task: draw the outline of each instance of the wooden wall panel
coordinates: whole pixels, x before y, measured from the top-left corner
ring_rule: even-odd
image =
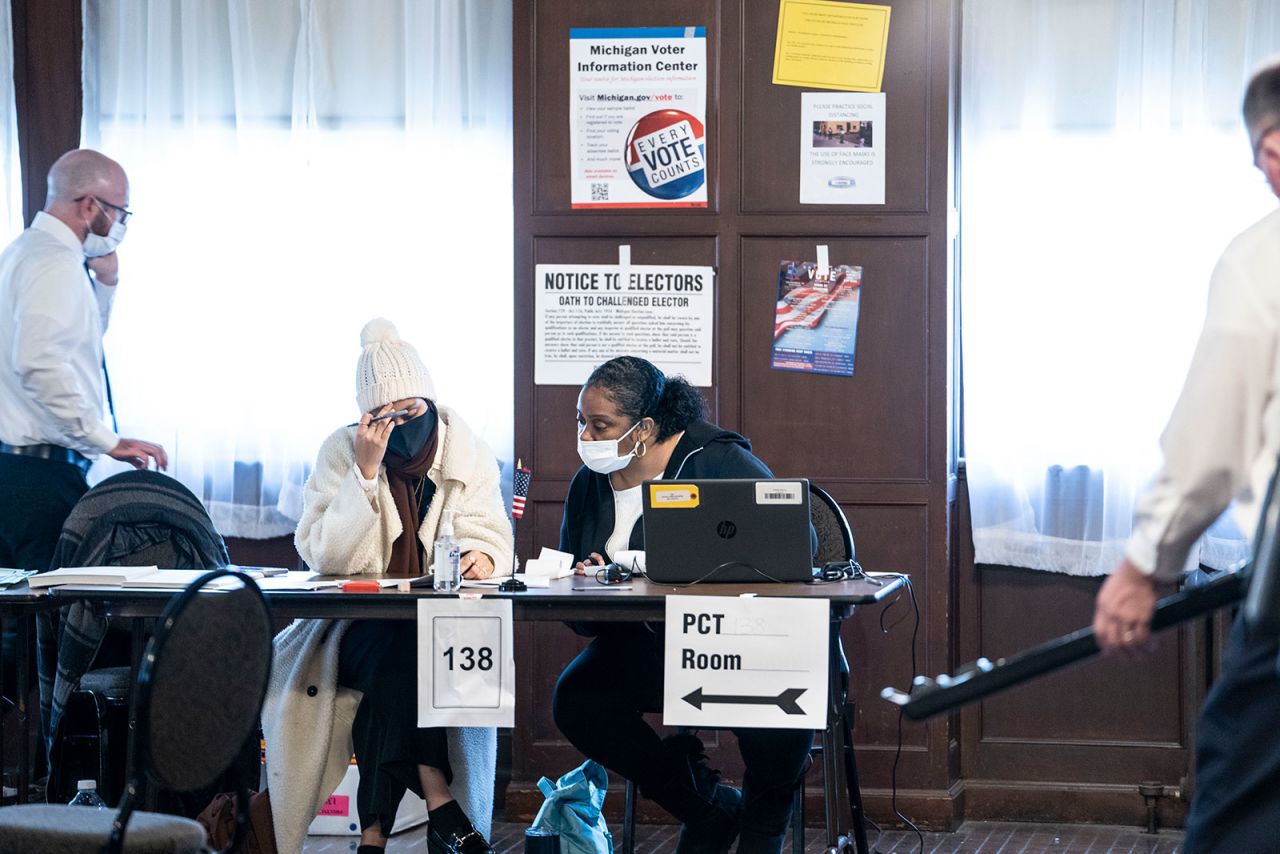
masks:
[[[945,144],[946,129],[932,126],[931,73],[945,77],[948,69],[933,64],[932,15],[946,13],[945,7],[913,0],[896,2],[876,1],[892,7],[884,90],[887,94],[886,205],[834,206],[868,215],[926,212],[929,184],[929,162],[939,154],[938,144]],[[795,177],[800,170],[800,102],[793,87],[744,86],[741,131],[742,210],[753,212],[807,213],[814,208],[800,205]],[[743,71],[749,79],[771,78],[778,8],[777,2],[749,2],[743,5]]]
[[[1145,803],[1136,789],[1140,781],[1155,781],[1169,787],[1170,796],[1161,799],[1158,812],[1161,825],[1179,825],[1185,820],[1190,771],[1195,720],[1208,680],[1205,627],[1193,624],[1162,636],[1153,656],[1142,660],[1097,659],[1045,677],[968,708],[961,713],[961,769],[966,817],[973,820],[998,819],[1081,821],[1135,825],[1145,823]],[[1018,568],[974,565],[969,533],[967,490],[962,478],[959,491],[959,554],[957,580],[958,650],[964,662],[983,656],[994,659],[1089,625],[1101,578],[1079,578]]]
[[[25,221],[28,225],[45,203],[45,184],[48,170],[60,155],[79,146],[82,102],[81,77],[81,3],[77,0],[12,0],[13,46],[13,69],[23,192]]]
[[[742,239],[742,314],[740,375],[747,390],[741,417],[743,428],[765,460],[784,461],[789,468],[778,468],[779,475],[805,475],[823,480],[927,481],[929,474],[928,306],[926,282],[928,242],[924,237],[841,238],[817,236],[771,238],[753,236]],[[863,271],[854,376],[844,377],[776,371],[770,367],[779,262],[813,258],[818,243],[828,244],[832,264],[862,265]]]
[[[518,52],[520,39],[532,39],[533,55],[525,70],[532,70],[536,88],[528,119],[533,129],[534,211],[541,214],[570,213],[569,106],[568,29],[582,27],[641,27],[703,25],[707,27],[708,90],[706,123],[707,139],[713,143],[708,152],[709,188],[716,188],[721,158],[713,145],[720,137],[720,112],[718,108],[719,55],[722,33],[719,17],[721,3],[711,0],[648,0],[642,3],[627,3],[616,0],[532,0],[535,6],[530,29],[516,31]],[[716,209],[716,195],[711,191],[707,210],[690,209],[680,213],[665,212],[663,216],[704,217]],[[652,212],[621,213],[622,217],[650,218]],[[517,100],[517,113],[523,108]]]

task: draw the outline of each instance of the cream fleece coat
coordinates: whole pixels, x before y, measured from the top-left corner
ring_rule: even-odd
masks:
[[[272,672],[263,712],[267,770],[277,847],[282,854],[300,853],[310,821],[341,780],[352,751],[351,727],[361,694],[337,686],[338,656],[341,638],[350,621],[297,620],[275,639]],[[366,493],[355,467],[353,426],[335,431],[321,447],[316,467],[304,489],[304,510],[294,542],[312,570],[333,575],[381,574],[389,562],[392,545],[402,532],[384,469],[380,469],[375,490]],[[513,549],[510,523],[501,497],[498,470],[493,454],[452,410],[440,406],[437,453],[428,475],[437,490],[417,535],[425,547],[428,565],[443,509],[455,509],[454,528],[462,552],[478,549],[493,558],[497,574],[509,574]],[[496,757],[496,732],[491,728],[450,728],[448,742],[455,797],[479,831],[489,836]]]

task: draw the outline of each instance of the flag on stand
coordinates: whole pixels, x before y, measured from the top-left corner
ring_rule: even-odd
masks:
[[[522,518],[531,480],[531,470],[524,468],[521,461],[517,460],[513,478],[513,495],[512,518],[517,520]]]

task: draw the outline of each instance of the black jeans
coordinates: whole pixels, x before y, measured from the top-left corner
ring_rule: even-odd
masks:
[[[641,715],[662,710],[664,630],[640,624],[596,624],[600,632],[561,674],[554,693],[553,712],[557,727],[582,754],[635,782],[642,790],[653,791],[667,784],[670,771],[662,741]],[[799,784],[813,739],[813,730],[733,728],[745,766],[744,791],[750,802],[744,805],[743,828],[757,821],[769,826],[780,819],[784,828],[795,787]]]
[[[1277,850],[1277,836],[1280,832],[1280,678],[1277,674],[1279,646],[1276,640],[1251,639],[1242,618],[1236,618],[1225,652],[1223,672],[1211,689],[1199,723],[1195,791],[1183,849],[1188,854],[1231,854]]]
[[[75,504],[89,488],[84,473],[72,464],[4,453],[0,453],[0,566],[42,571],[48,570],[63,525]]]
[[[417,728],[417,679],[416,624],[410,621],[356,621],[348,628],[340,643],[338,685],[364,692],[351,729],[360,777],[356,803],[362,830],[378,822],[384,837],[391,833],[398,807],[407,790],[424,797],[418,770],[419,764],[441,770],[448,782],[452,782],[445,728]]]

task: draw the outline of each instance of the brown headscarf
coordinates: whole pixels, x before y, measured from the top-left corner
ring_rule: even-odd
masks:
[[[437,417],[437,424],[422,447],[413,457],[408,459],[389,453],[384,458],[391,494],[402,525],[402,533],[393,544],[390,562],[385,572],[385,576],[415,578],[424,574],[423,553],[418,537],[421,522],[419,500],[424,487],[433,488],[426,480],[435,456],[439,433],[438,416],[434,402],[427,400],[427,406]]]

